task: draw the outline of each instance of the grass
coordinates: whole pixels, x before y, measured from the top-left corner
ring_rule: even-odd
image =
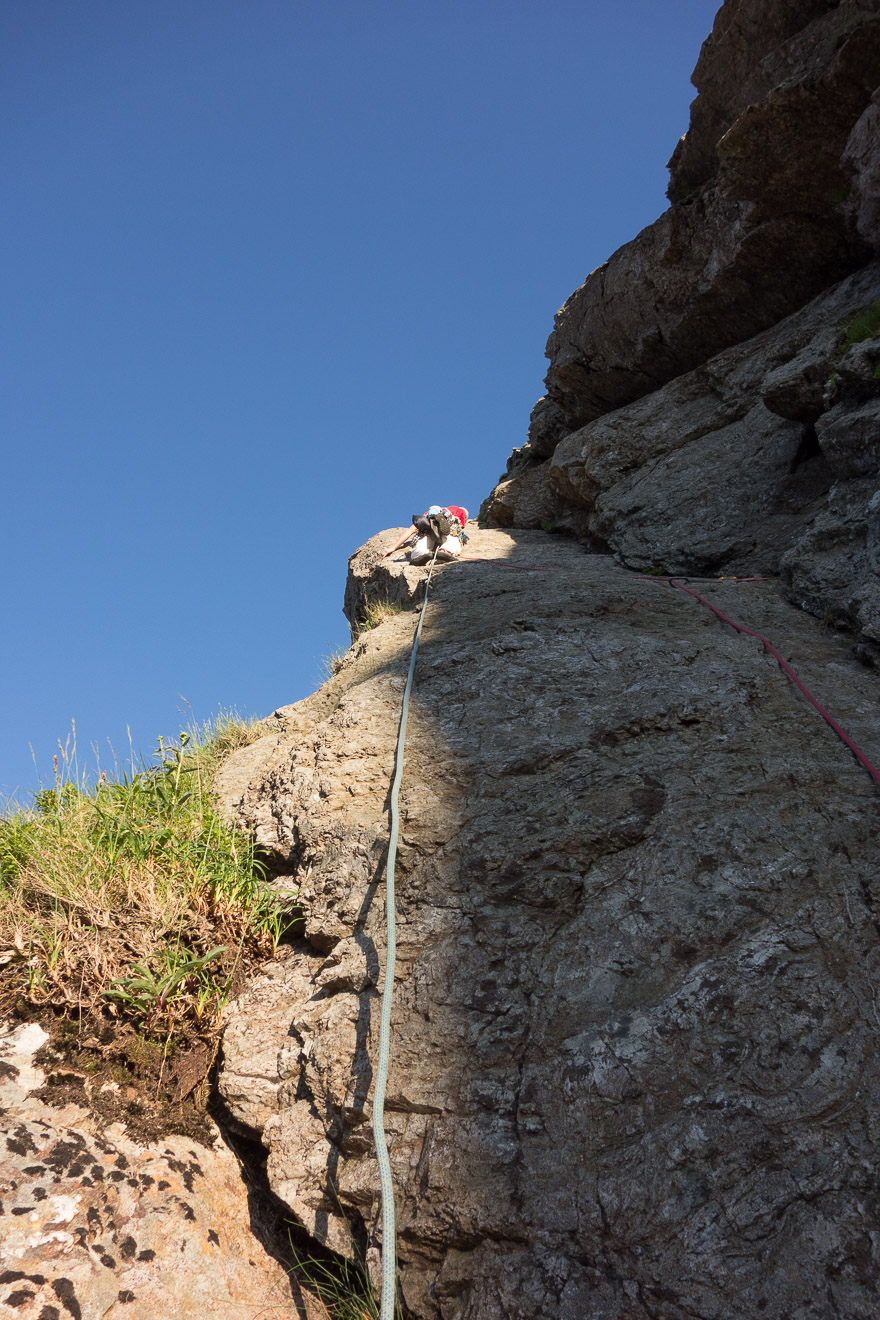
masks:
[[[322,682],[331,678],[340,672],[343,667],[348,651],[343,649],[331,649],[319,659],[319,676]]]
[[[843,356],[849,348],[870,338],[880,333],[880,300],[877,300],[863,309],[844,326],[845,336],[839,350],[839,356]]]
[[[0,817],[0,960],[5,966],[0,1011],[12,1005],[21,1013],[49,1006],[66,1014],[126,1021],[145,1036],[168,1040],[186,1030],[210,1034],[218,1029],[221,1012],[246,963],[272,955],[281,931],[281,917],[266,886],[253,842],[221,819],[211,792],[212,776],[231,752],[259,737],[260,726],[223,713],[204,727],[184,731],[172,743],[160,738],[153,765],[143,764],[115,780],[103,773],[94,784],[76,776],[75,738],[55,757],[53,786],[41,789],[29,807],[9,807]]]
[[[341,1264],[331,1264],[320,1258],[295,1252],[295,1272],[312,1294],[317,1298],[329,1320],[378,1320],[380,1311],[368,1282],[357,1267],[349,1261],[342,1260]]]
[[[354,634],[354,639],[376,627],[388,619],[405,611],[407,607],[403,603],[386,598],[381,598],[367,602]]]
[[[294,1248],[294,1272],[320,1303],[328,1320],[379,1320],[380,1308],[364,1270],[358,1265],[341,1257],[333,1261],[300,1253]],[[396,1320],[402,1320],[403,1313],[399,1300],[395,1308]]]

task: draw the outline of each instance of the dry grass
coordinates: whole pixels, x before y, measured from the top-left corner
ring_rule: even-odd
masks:
[[[320,670],[319,675],[321,682],[326,681],[341,672],[349,651],[340,649],[331,649],[320,658],[319,666]]]
[[[362,634],[378,626],[383,622],[392,617],[405,611],[408,607],[400,602],[386,598],[367,601],[362,618],[359,621],[355,635],[355,639]]]

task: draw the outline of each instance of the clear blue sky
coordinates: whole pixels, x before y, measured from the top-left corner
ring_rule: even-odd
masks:
[[[479,507],[524,431],[545,370],[543,350],[555,310],[592,269],[665,209],[666,161],[687,125],[691,72],[716,10],[715,0],[447,0],[434,4],[401,0],[7,0],[0,8],[4,345],[0,427],[3,443],[4,640],[0,654],[0,798],[51,779],[52,754],[75,718],[81,755],[92,742],[127,753],[126,725],[144,753],[188,718],[204,719],[224,705],[257,715],[307,695],[318,684],[320,654],[348,644],[341,608],[347,556],[372,534],[437,499]]]

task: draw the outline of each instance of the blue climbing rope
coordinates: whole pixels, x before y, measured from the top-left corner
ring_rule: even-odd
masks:
[[[391,819],[386,876],[387,955],[381,1008],[379,1045],[372,1119],[380,1179],[382,1206],[382,1279],[380,1320],[394,1320],[397,1285],[396,1221],[392,1175],[384,1126],[384,1106],[390,1055],[391,1018],[396,955],[395,865],[399,833],[399,793],[404,764],[404,753],[409,704],[419,643],[437,551],[435,548],[426,582],[423,603],[414,638],[402,704],[391,793]]]

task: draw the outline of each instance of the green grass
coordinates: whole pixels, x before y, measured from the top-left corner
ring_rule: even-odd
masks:
[[[37,793],[30,807],[11,806],[0,817],[0,962],[4,962],[4,999],[129,1019],[140,1029],[169,1035],[184,1025],[210,1031],[216,1024],[243,961],[272,954],[283,922],[265,885],[252,840],[222,821],[211,793],[213,775],[229,754],[260,736],[260,726],[223,713],[204,727],[184,731],[171,743],[160,738],[154,766],[142,765],[114,780],[103,773],[93,784],[77,776],[75,742],[55,757],[54,782]]]
[[[295,1261],[294,1273],[319,1301],[328,1320],[379,1320],[380,1305],[362,1268],[343,1258],[331,1262],[316,1256],[307,1256],[292,1248]],[[398,1301],[396,1308],[396,1320],[402,1320],[403,1312]]]
[[[845,336],[839,350],[840,357],[852,346],[880,334],[880,299],[863,309],[844,326]]]

